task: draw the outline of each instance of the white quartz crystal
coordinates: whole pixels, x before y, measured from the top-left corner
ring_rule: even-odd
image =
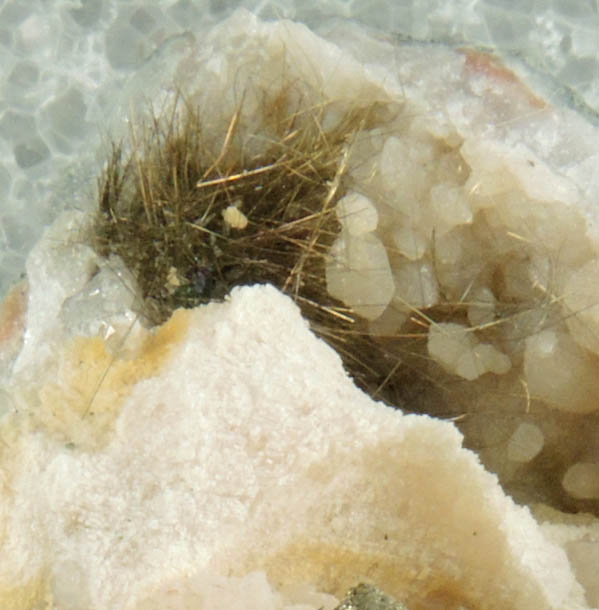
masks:
[[[431,205],[431,212],[435,220],[435,224],[439,232],[446,231],[457,225],[471,223],[473,219],[472,211],[464,193],[462,189],[452,185],[440,183],[432,188],[430,193]]]
[[[488,372],[492,372],[499,375],[504,374],[512,367],[509,357],[499,351],[492,345],[480,343],[474,334],[468,327],[455,323],[439,323],[431,326],[428,336],[428,351],[430,356],[448,370],[465,379],[473,380]]]
[[[495,308],[496,300],[492,291],[486,287],[481,287],[471,292],[468,299],[469,305],[467,313],[469,321],[472,327],[483,326],[492,322],[495,318]]]
[[[508,459],[517,462],[527,462],[533,459],[542,450],[544,442],[544,435],[538,426],[528,423],[521,423],[512,435],[509,441],[507,451]]]
[[[411,260],[418,260],[425,254],[428,244],[428,240],[417,231],[408,226],[400,226],[393,231],[392,238],[395,249],[402,255]]]
[[[585,413],[596,411],[599,407],[596,391],[597,362],[596,357],[583,349],[566,333],[546,329],[526,339],[524,362],[524,370],[529,391],[533,396],[541,398],[551,405],[568,412]]]
[[[599,261],[595,259],[590,261],[572,273],[567,282],[564,289],[564,303],[569,314],[567,319],[567,323],[574,339],[582,346],[594,352],[599,354]]]
[[[345,231],[332,246],[329,254],[330,258],[326,267],[326,280],[329,293],[351,307],[360,315],[369,320],[374,320],[381,315],[392,298],[395,288],[387,253],[379,238],[371,233],[352,235]]]
[[[378,213],[375,207],[369,199],[358,193],[350,193],[338,201],[336,208],[336,213],[339,220],[346,231],[351,235],[360,235],[374,231],[378,223]]]
[[[439,302],[439,288],[438,283],[431,265],[425,261],[405,261],[400,264],[394,274],[395,286],[395,299],[405,307],[426,309],[435,305]]]
[[[573,498],[590,499],[599,499],[599,463],[578,462],[569,468],[562,480],[563,487]]]
[[[389,196],[388,204],[404,214],[418,217],[420,208],[419,199],[424,193],[426,188],[426,173],[424,167],[410,157],[409,144],[396,137],[389,137],[385,143],[380,156],[379,169],[384,187]]]

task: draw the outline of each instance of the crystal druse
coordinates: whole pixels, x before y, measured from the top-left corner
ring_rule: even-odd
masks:
[[[326,99],[340,116],[358,103],[395,108],[383,123],[362,129],[347,145],[345,191],[334,207],[340,227],[325,261],[328,292],[362,317],[374,336],[411,336],[418,325],[420,344],[401,358],[423,378],[433,379],[434,392],[421,383],[400,407],[440,414],[462,426],[425,415],[405,414],[367,396],[352,383],[335,351],[313,335],[292,300],[269,285],[235,288],[227,301],[176,312],[159,328],[146,328],[136,313],[136,279],[118,258],[103,259],[83,240],[90,216],[78,211],[63,213],[29,255],[26,283],[17,286],[0,311],[0,360],[5,364],[0,409],[0,606],[13,609],[127,610],[219,608],[332,609],[360,582],[374,583],[408,609],[584,609],[598,606],[599,531],[593,515],[567,516],[557,510],[597,512],[599,499],[598,374],[597,216],[599,140],[596,128],[569,110],[555,108],[525,86],[516,75],[484,52],[413,44],[398,46],[349,24],[328,27],[317,34],[291,21],[263,22],[241,10],[177,54],[168,70],[156,73],[146,92],[159,104],[173,95],[172,81],[211,115],[213,128],[224,137],[236,112],[242,141],[250,152],[262,108],[256,91],[292,89],[307,104]],[[252,220],[251,211],[233,206],[231,230],[243,231]]]

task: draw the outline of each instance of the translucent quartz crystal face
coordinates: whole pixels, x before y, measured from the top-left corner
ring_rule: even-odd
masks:
[[[354,235],[348,231],[345,235],[341,235],[329,251],[330,261],[326,269],[327,286],[330,295],[342,301],[360,316],[373,321],[382,315],[394,294],[394,281],[386,250],[378,237],[370,232]]]

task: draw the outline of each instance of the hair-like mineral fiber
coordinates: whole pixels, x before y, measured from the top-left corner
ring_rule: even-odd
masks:
[[[293,298],[315,332],[340,352],[348,371],[362,388],[394,405],[397,401],[391,396],[396,359],[390,356],[385,344],[368,334],[365,322],[327,292],[324,269],[328,250],[340,231],[334,204],[347,190],[346,173],[355,134],[389,120],[392,105],[372,104],[347,110],[331,130],[322,128],[330,115],[338,111],[333,102],[323,101],[305,108],[290,108],[289,91],[282,90],[271,96],[265,93],[264,122],[249,135],[241,133],[238,110],[231,118],[219,149],[212,134],[203,126],[200,110],[179,96],[169,114],[151,118],[127,144],[114,144],[106,168],[99,181],[99,205],[92,236],[94,246],[102,256],[119,255],[138,281],[143,303],[140,314],[152,324],[160,324],[176,309],[223,299],[234,286],[269,282]],[[260,152],[247,153],[248,141],[253,139],[252,148]],[[232,217],[242,221],[243,227],[231,223]]]
[[[368,322],[328,293],[325,274],[329,250],[341,230],[335,210],[336,202],[351,189],[352,151],[361,134],[367,130],[383,132],[407,120],[398,104],[386,99],[347,105],[312,94],[309,99],[291,83],[262,92],[262,114],[249,124],[243,113],[243,97],[236,111],[222,122],[225,126],[219,134],[193,100],[179,94],[168,111],[150,114],[150,118],[132,128],[129,140],[114,144],[104,173],[99,180],[98,209],[92,232],[94,248],[103,256],[119,255],[136,279],[141,295],[140,315],[150,324],[162,324],[177,307],[190,307],[224,298],[234,286],[269,282],[295,300],[314,331],[340,354],[346,368],[358,386],[375,398],[404,410],[457,419],[471,448],[506,443],[507,437],[488,437],[497,418],[518,420],[531,403],[524,384],[515,372],[497,379],[495,387],[486,380],[467,381],[444,371],[427,353],[428,328],[443,321],[467,323],[468,299],[441,298],[441,303],[425,310],[414,308],[399,332],[391,336],[370,334]],[[492,344],[499,327],[507,321],[526,317],[531,310],[544,311],[543,328],[562,322],[554,294],[545,289],[532,303],[497,302],[495,322],[469,328]],[[544,500],[556,506],[568,501],[560,487],[549,483],[544,473],[557,467],[552,462],[540,465],[529,488],[539,490]]]
[[[234,286],[270,282],[294,299],[314,331],[337,350],[356,383],[371,395],[394,406],[416,411],[434,402],[440,405],[438,415],[457,416],[463,413],[458,404],[448,413],[442,402],[429,399],[441,382],[456,385],[455,378],[434,379],[427,371],[426,340],[429,324],[465,316],[469,302],[447,303],[425,311],[414,309],[400,336],[373,336],[365,321],[327,292],[324,269],[330,247],[340,230],[334,207],[350,186],[347,176],[354,138],[363,130],[381,127],[394,118],[391,104],[378,103],[349,109],[330,131],[322,128],[330,113],[339,112],[334,102],[324,100],[308,106],[293,105],[291,91],[284,89],[264,95],[264,124],[254,127],[252,134],[240,134],[239,111],[231,117],[219,150],[216,137],[203,126],[200,110],[179,96],[170,113],[154,117],[131,136],[129,144],[114,144],[105,172],[99,180],[99,208],[93,231],[93,242],[100,255],[120,255],[137,280],[143,300],[141,314],[153,324],[161,324],[177,307],[190,307],[224,298]],[[248,225],[240,229],[230,224],[228,212],[233,209],[243,216]],[[244,150],[251,139],[259,140],[258,153],[248,154]]]

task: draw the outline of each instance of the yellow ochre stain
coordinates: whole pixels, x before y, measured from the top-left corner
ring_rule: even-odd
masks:
[[[349,548],[331,543],[308,542],[289,545],[267,558],[254,556],[246,557],[240,566],[233,566],[233,573],[243,574],[259,567],[265,571],[270,582],[276,587],[283,588],[298,582],[311,582],[319,591],[324,591],[342,599],[350,588],[361,582],[375,584],[387,593],[404,602],[410,610],[424,610],[432,607],[442,607],[448,610],[457,610],[464,606],[476,610],[482,609],[470,591],[461,590],[460,583],[442,570],[422,569],[403,560],[392,542],[387,553],[381,549],[366,550],[362,547]],[[433,606],[428,604],[434,601]]]
[[[159,374],[161,368],[168,360],[173,348],[184,336],[189,324],[191,313],[187,309],[174,312],[170,319],[155,331],[147,331],[145,337],[137,341],[132,354],[129,346],[124,345],[113,354],[102,337],[75,337],[57,356],[57,373],[55,379],[43,385],[39,391],[39,408],[33,411],[36,424],[63,442],[85,449],[96,449],[104,446],[109,439],[116,419],[125,401],[137,383]]]
[[[37,577],[25,584],[14,587],[3,587],[0,583],[0,607],[4,610],[29,610],[32,608],[38,608],[41,610],[50,610],[52,604],[46,603],[48,595],[48,583],[46,577]]]

